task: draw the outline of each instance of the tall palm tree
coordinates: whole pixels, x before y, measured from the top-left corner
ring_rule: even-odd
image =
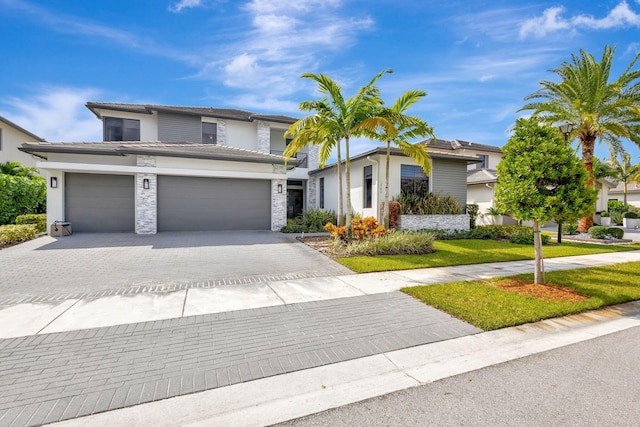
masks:
[[[346,225],[349,229],[351,222],[352,205],[351,200],[350,163],[349,141],[353,137],[359,136],[368,131],[375,131],[378,127],[386,128],[392,133],[392,127],[389,121],[375,115],[382,103],[379,94],[379,90],[374,84],[381,77],[393,70],[384,70],[375,76],[367,85],[360,88],[355,96],[345,99],[341,86],[327,75],[307,73],[301,77],[314,80],[318,84],[318,91],[325,95],[322,99],[302,102],[299,108],[304,111],[316,111],[312,115],[301,119],[291,125],[286,134],[292,137],[292,141],[286,148],[283,154],[287,159],[293,156],[305,146],[311,144],[320,146],[320,161],[322,166],[326,162],[333,148],[338,148],[338,169],[339,189],[338,218],[342,218],[342,180],[340,150],[341,141],[345,140],[345,160],[344,158],[346,197]]]
[[[33,177],[38,175],[38,169],[31,167],[27,167],[18,162],[12,161],[8,161],[0,164],[0,174],[27,177]]]
[[[589,176],[587,186],[594,186],[593,159],[596,139],[612,144],[619,138],[629,139],[640,146],[640,70],[631,70],[640,58],[638,53],[630,64],[616,80],[609,82],[615,47],[605,46],[601,61],[597,62],[593,55],[581,50],[579,55],[572,55],[572,62],[563,62],[559,68],[552,70],[563,80],[558,83],[547,81],[540,81],[541,88],[524,99],[527,100],[540,100],[525,105],[521,110],[533,110],[533,115],[543,118],[549,122],[572,122],[575,126],[570,136],[578,138],[582,149],[582,159]],[[580,219],[579,230],[585,233],[593,223],[592,215]]]
[[[640,164],[632,165],[631,160],[631,155],[625,152],[621,154],[621,160],[619,163],[616,157],[604,162],[613,169],[612,177],[618,181],[623,183],[623,202],[626,207],[627,203],[627,192],[628,184],[635,181],[635,177],[640,175]]]
[[[425,145],[408,143],[410,139],[429,136],[435,138],[433,128],[420,118],[406,115],[408,108],[427,95],[423,90],[410,90],[401,95],[390,108],[384,108],[379,114],[387,118],[394,126],[393,132],[389,133],[383,128],[374,137],[386,143],[385,195],[383,213],[383,219],[385,227],[389,228],[389,192],[390,170],[391,144],[395,144],[404,154],[413,159],[421,166],[428,177],[431,169],[431,160]]]

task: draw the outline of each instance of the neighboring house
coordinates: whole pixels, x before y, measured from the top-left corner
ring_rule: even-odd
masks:
[[[11,162],[13,161],[18,162],[28,167],[36,167],[37,158],[27,153],[20,151],[19,148],[23,143],[34,141],[41,142],[45,140],[1,116],[0,115],[0,163]]]
[[[402,191],[419,193],[425,191],[453,196],[464,210],[467,200],[466,175],[468,164],[474,164],[479,160],[475,157],[457,153],[437,152],[430,152],[432,163],[431,173],[427,177],[414,160],[406,156],[399,149],[391,148],[389,187],[391,199]],[[366,217],[371,216],[382,220],[381,206],[384,201],[386,160],[386,147],[379,147],[352,157],[350,169],[351,179],[351,196],[354,212]],[[338,182],[337,165],[333,164],[324,168],[314,170],[309,173],[312,180],[316,182],[317,208],[338,211]],[[344,168],[340,169],[344,178]]]
[[[640,208],[640,184],[636,183],[627,183],[627,203],[636,207]],[[613,186],[609,190],[608,200],[613,200],[624,201],[624,184],[620,182]]]
[[[281,154],[287,143],[283,134],[296,119],[287,116],[258,114],[240,110],[210,108],[88,102],[87,106],[103,123],[104,142],[62,143],[25,143],[20,150],[43,158],[37,165],[48,172],[47,220],[49,224],[58,221],[71,222],[73,231],[155,233],[159,231],[254,230],[278,230],[286,224],[287,213],[293,215],[315,204],[315,188],[309,188],[308,170],[317,168],[317,150],[304,151],[286,165]]]

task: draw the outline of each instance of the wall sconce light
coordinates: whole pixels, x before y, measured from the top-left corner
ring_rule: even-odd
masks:
[[[57,188],[58,184],[58,182],[57,177],[51,177],[50,180],[50,187],[53,188]]]
[[[148,178],[144,178],[143,181],[143,189],[149,189],[150,187],[150,183]]]
[[[277,189],[278,189],[278,193],[282,193],[283,192],[283,188],[282,184],[278,184]]]

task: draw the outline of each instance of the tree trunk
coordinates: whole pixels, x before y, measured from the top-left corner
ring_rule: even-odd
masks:
[[[594,186],[593,159],[595,143],[595,136],[590,135],[581,141],[582,145],[582,155],[585,168],[588,173],[588,180],[586,185],[593,188]],[[593,215],[591,214],[580,219],[578,229],[582,233],[587,233],[589,228],[593,226]]]
[[[545,283],[542,248],[542,242],[540,229],[538,220],[534,218],[533,222],[534,244],[535,259],[534,282],[536,284],[540,284]]]
[[[390,141],[387,141],[386,165],[385,178],[385,194],[383,214],[383,223],[385,228],[389,229],[390,224],[390,220],[389,218],[390,214],[389,197],[389,188],[390,166]]]
[[[345,164],[346,198],[346,232],[347,238],[350,238],[352,234],[351,213],[352,213],[351,190],[350,173],[350,166],[349,143],[349,136],[345,136]]]
[[[627,202],[627,183],[626,179],[624,183],[623,194],[623,203],[626,208]]]
[[[338,185],[338,199],[337,222],[337,226],[339,227],[344,225],[343,220],[343,179],[341,169],[341,155],[340,144],[342,143],[338,140],[337,147],[337,163]]]
[[[557,243],[560,244],[562,243],[562,222],[560,221],[558,221],[557,226],[558,226],[557,233]]]

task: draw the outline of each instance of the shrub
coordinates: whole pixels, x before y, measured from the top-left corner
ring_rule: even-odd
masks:
[[[46,206],[46,182],[44,178],[40,176],[31,177],[33,178],[0,174],[0,224],[11,224],[15,222],[15,218],[19,215],[33,213],[44,213]]]
[[[513,234],[509,237],[509,241],[515,244],[530,245],[534,245],[534,235],[533,231],[527,232],[523,231],[518,233]],[[542,244],[545,245],[549,243],[549,236],[542,234],[541,237]]]
[[[476,228],[469,230],[457,230],[453,231],[434,229],[422,230],[422,231],[431,233],[436,240],[448,240],[471,239],[484,239],[505,240],[509,239],[512,235],[523,233],[532,232],[532,228],[519,225],[487,225],[485,226],[477,226]]]
[[[367,217],[363,219],[358,218],[354,218],[351,223],[352,225],[352,230],[354,239],[359,240],[372,239],[381,237],[389,233],[384,226],[378,224],[377,218],[372,217]]]
[[[336,212],[317,209],[307,209],[309,210],[304,210],[300,216],[292,219],[287,219],[287,225],[281,229],[281,232],[288,233],[298,233],[307,232],[311,233],[318,232],[324,232],[325,230],[324,225],[330,222],[336,222]]]
[[[0,246],[12,245],[35,238],[37,235],[37,226],[34,224],[22,224],[20,225],[4,225],[0,226]]]
[[[603,217],[608,217],[610,216],[609,212],[605,211],[604,211],[600,213],[600,216]]]
[[[633,219],[638,218],[638,214],[637,213],[632,211],[628,211],[623,214],[623,218]]]
[[[423,254],[433,252],[433,237],[430,233],[420,232],[401,232],[395,231],[376,239],[368,240],[356,240],[340,247],[333,247],[337,251],[336,255],[345,255],[349,256],[366,255],[383,255],[406,254]]]
[[[400,211],[400,204],[394,200],[389,201],[389,228],[396,229],[398,228],[399,219]],[[384,212],[384,201],[381,204],[380,212]]]
[[[345,239],[346,237],[346,226],[344,226],[338,227],[331,223],[327,223],[324,228],[326,229],[326,231],[330,233],[330,235],[336,239]]]
[[[613,238],[618,239],[622,239],[624,235],[624,229],[615,227],[611,227],[607,229],[608,236],[609,235]]]
[[[15,222],[17,224],[35,224],[37,227],[37,232],[41,233],[46,231],[46,214],[23,214],[25,215],[20,215],[16,217]]]
[[[617,225],[621,225],[623,221],[622,212],[616,211],[610,211],[611,222],[616,224]]]
[[[402,193],[393,199],[398,202],[401,215],[451,215],[460,214],[462,210],[456,199],[449,195],[441,197],[440,193],[427,193],[424,195],[419,195]]]
[[[588,233],[592,238],[597,239],[603,239],[608,236],[608,234],[607,227],[601,226],[593,226],[589,228]]]
[[[470,228],[473,229],[476,227],[476,223],[479,212],[479,206],[476,204],[467,204],[466,207],[467,214],[470,216]]]
[[[567,235],[571,235],[576,233],[578,228],[578,224],[563,224],[562,234]]]
[[[623,212],[627,210],[623,202],[616,200],[609,200],[608,203],[608,211],[611,212]]]

